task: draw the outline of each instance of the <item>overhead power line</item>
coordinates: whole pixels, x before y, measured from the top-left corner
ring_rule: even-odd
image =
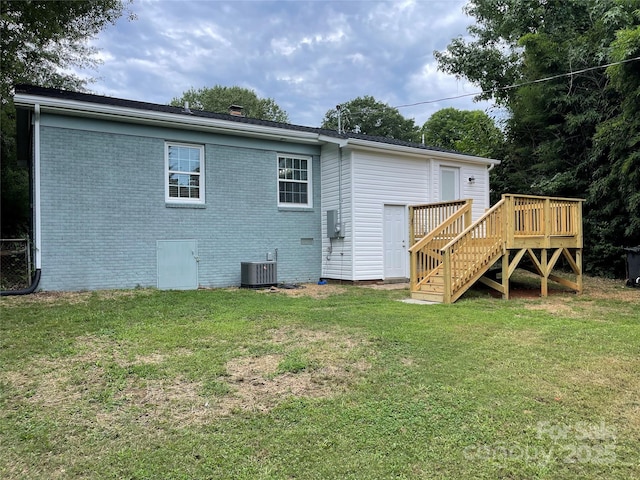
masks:
[[[539,79],[496,88],[488,91],[483,91],[458,95],[432,100],[423,101],[409,104],[398,105],[392,108],[399,108],[415,106],[434,103],[461,98],[496,92],[497,91],[508,90],[533,84],[540,83],[564,77],[568,77],[594,70],[606,68],[617,65],[628,63],[634,61],[640,60],[640,56],[620,61],[579,70],[547,77]]]

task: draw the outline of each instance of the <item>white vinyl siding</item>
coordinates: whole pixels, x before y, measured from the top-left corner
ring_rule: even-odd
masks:
[[[353,153],[353,164],[354,214],[353,220],[354,262],[354,280],[371,280],[384,278],[384,246],[383,242],[384,232],[383,218],[385,204],[406,206],[429,202],[430,189],[429,161],[425,159],[396,158],[368,153]]]
[[[480,217],[489,206],[489,175],[486,164],[449,160],[445,161],[425,155],[421,158],[344,149],[342,154],[341,203],[339,199],[340,172],[338,147],[326,144],[322,151],[321,187],[322,191],[322,276],[326,278],[356,281],[379,280],[385,278],[384,251],[384,205],[407,207],[411,205],[438,202],[440,197],[440,166],[458,168],[459,184],[459,198],[473,198],[472,216],[474,220]],[[340,220],[345,238],[329,240],[326,231],[326,210],[339,210],[341,205],[342,214]]]
[[[352,215],[351,174],[351,156],[345,150],[342,154],[342,164],[340,168],[340,154],[337,146],[333,145],[323,146],[322,157],[323,161],[321,170],[322,202],[321,210],[322,214],[322,276],[327,278],[349,280],[353,279]],[[326,214],[327,210],[336,210],[342,213],[341,224],[343,238],[329,240],[327,233]],[[340,172],[342,177],[340,181]]]

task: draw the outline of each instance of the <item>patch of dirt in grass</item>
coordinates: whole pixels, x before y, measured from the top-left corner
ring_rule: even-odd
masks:
[[[320,285],[312,283],[302,284],[296,286],[299,288],[291,288],[273,287],[265,289],[260,289],[256,292],[271,294],[283,294],[294,297],[308,296],[314,298],[320,299],[330,297],[328,296],[346,293],[345,287],[341,285],[331,284]]]
[[[153,364],[157,365],[166,361],[169,357],[182,356],[188,356],[194,354],[190,350],[183,348],[172,350],[170,355],[153,352],[143,355],[126,356],[126,351],[130,349],[129,346],[118,343],[115,343],[112,339],[88,335],[79,337],[76,339],[76,345],[80,352],[72,357],[76,362],[86,362],[90,363],[108,360],[112,361],[122,368],[131,365]]]
[[[202,383],[188,380],[180,377],[176,378],[156,380],[144,380],[129,377],[123,388],[114,395],[115,408],[111,410],[103,410],[97,413],[96,418],[101,425],[109,429],[111,425],[125,425],[129,422],[144,423],[166,422],[176,425],[202,423],[212,416],[209,405],[201,395]]]
[[[236,411],[252,411],[267,412],[288,397],[325,398],[343,392],[372,366],[365,357],[370,354],[368,342],[340,332],[329,332],[289,327],[272,331],[265,343],[280,347],[283,353],[235,358],[226,364],[227,376],[220,378],[230,385],[232,392],[219,400],[215,408],[219,415],[228,415]],[[295,372],[281,371],[280,367],[288,354],[295,349],[302,349],[309,365]]]
[[[132,354],[130,345],[118,343],[107,337],[84,336],[76,339],[76,354],[55,358],[34,358],[19,371],[0,371],[0,383],[7,383],[11,392],[8,397],[11,405],[25,405],[44,415],[54,415],[63,424],[71,419],[90,428],[96,423],[107,430],[124,434],[128,423],[185,425],[206,423],[212,419],[243,411],[267,412],[289,397],[324,398],[346,391],[371,367],[372,348],[366,340],[335,329],[327,331],[288,327],[270,331],[254,345],[266,354],[254,356],[242,356],[231,359],[225,366],[227,373],[216,381],[229,387],[216,394],[203,394],[203,383],[180,376],[159,379],[139,377],[127,367],[168,362],[177,355],[192,355],[191,351],[184,349],[167,353]],[[286,361],[292,354],[300,363],[287,370]]]
[[[539,287],[525,288],[511,288],[510,293],[510,298],[537,299],[535,303],[524,302],[523,307],[529,310],[545,311],[552,314],[572,318],[585,318],[585,311],[593,313],[605,307],[597,305],[595,300],[613,300],[632,304],[637,302],[640,307],[640,289],[629,288],[624,286],[624,281],[619,280],[590,277],[585,276],[583,280],[583,294],[576,294],[572,291],[565,289],[557,289],[553,282],[549,282],[549,296],[545,298],[541,297]],[[589,315],[597,320],[598,314]],[[535,275],[529,274],[529,278],[533,279]]]
[[[627,287],[624,280],[614,279],[610,279],[595,277],[584,277],[583,286],[583,295],[596,299],[617,300],[628,302],[640,302],[640,289]]]
[[[48,304],[52,305],[65,304],[69,305],[80,304],[86,304],[92,298],[96,298],[100,300],[108,300],[150,295],[156,290],[152,289],[130,289],[126,290],[107,290],[67,292],[59,291],[37,292],[29,295],[21,296],[12,296],[2,297],[1,305],[6,306],[14,306],[34,304]]]
[[[179,349],[166,354],[154,353],[143,355],[127,355],[130,346],[117,343],[109,339],[90,336],[81,336],[76,341],[77,354],[55,358],[37,357],[19,371],[0,371],[0,382],[7,382],[13,391],[11,402],[33,406],[39,410],[59,415],[65,418],[73,412],[82,412],[86,417],[104,419],[104,425],[117,424],[126,409],[142,408],[150,411],[153,418],[178,413],[176,419],[191,415],[192,410],[199,404],[198,395],[202,385],[182,379],[152,380],[143,379],[126,371],[127,367],[160,364],[171,358],[193,354],[188,349]],[[122,369],[122,378],[109,376],[113,365]]]
[[[574,318],[580,316],[574,309],[572,305],[566,303],[565,301],[555,298],[553,299],[548,299],[543,303],[529,304],[525,304],[525,308],[529,310],[540,311],[545,311],[552,314],[557,315],[561,315],[567,317]]]

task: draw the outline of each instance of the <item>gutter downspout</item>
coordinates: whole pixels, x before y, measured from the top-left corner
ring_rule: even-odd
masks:
[[[341,231],[341,235],[344,236],[344,232],[343,230],[345,227],[343,220],[342,203],[342,175],[343,153],[342,146],[338,145],[339,158],[338,159],[339,180],[338,191],[338,219],[340,226]]]
[[[33,124],[34,128],[33,143],[33,160],[34,164],[33,173],[33,181],[34,195],[33,199],[34,207],[34,237],[35,243],[34,248],[35,266],[35,270],[31,285],[27,288],[13,291],[0,291],[0,296],[25,295],[33,293],[37,289],[41,276],[41,238],[40,183],[40,104],[36,103],[34,106],[34,113]]]

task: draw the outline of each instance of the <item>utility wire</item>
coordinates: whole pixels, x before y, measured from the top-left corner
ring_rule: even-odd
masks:
[[[640,56],[599,66],[591,67],[567,73],[560,74],[544,78],[497,88],[487,91],[483,91],[459,95],[433,100],[424,101],[408,104],[399,105],[391,108],[400,108],[435,103],[443,101],[496,92],[496,91],[507,90],[538,83],[540,83],[555,79],[579,74],[594,70],[605,68],[630,62],[640,60]]]

